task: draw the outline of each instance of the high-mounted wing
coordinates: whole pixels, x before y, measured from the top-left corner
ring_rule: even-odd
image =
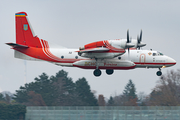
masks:
[[[77,51],[77,52],[82,53],[93,53],[106,52],[110,50],[107,48],[101,47],[97,47],[99,48],[90,48],[82,50]]]

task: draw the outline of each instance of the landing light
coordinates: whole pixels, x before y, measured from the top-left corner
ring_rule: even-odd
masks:
[[[165,68],[167,66],[162,66],[162,68]]]

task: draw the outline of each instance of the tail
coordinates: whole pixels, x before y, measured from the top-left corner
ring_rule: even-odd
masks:
[[[36,37],[31,26],[29,20],[28,22],[27,13],[23,12],[19,12],[15,14],[16,26],[16,44],[21,45],[27,46],[29,47],[33,47],[40,48],[41,46],[40,41],[39,43],[39,38]]]
[[[51,48],[57,48],[57,47],[54,47],[53,45],[49,45],[47,41],[45,40],[39,39],[34,33],[29,21],[28,22],[27,13],[23,12],[19,12],[15,14],[16,26],[16,43],[7,43],[5,44],[9,45],[13,47],[11,48],[15,50],[15,58],[17,58],[29,60],[40,60],[53,61],[52,58],[55,58],[52,53],[51,53],[49,49],[50,47],[51,46]],[[63,47],[58,47],[59,48],[62,48],[63,50]]]
[[[16,43],[5,43],[8,45],[12,46],[12,47],[15,51],[14,55],[16,59],[17,58],[29,60],[34,60],[34,59],[32,56],[31,58],[27,55],[26,50],[29,48],[42,48],[42,46],[40,42],[40,39],[36,36],[35,35],[29,21],[28,22],[27,13],[23,12],[19,12],[15,14],[16,28]]]

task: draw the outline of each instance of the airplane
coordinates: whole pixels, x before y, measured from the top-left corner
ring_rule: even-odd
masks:
[[[162,76],[161,68],[169,67],[176,64],[175,60],[165,55],[160,52],[152,50],[145,50],[139,49],[147,44],[142,42],[142,29],[137,39],[133,39],[129,38],[129,29],[127,32],[127,37],[128,38],[124,39],[104,40],[90,43],[83,46],[78,49],[69,49],[64,47],[49,43],[48,41],[41,39],[36,35],[34,33],[31,25],[28,19],[26,12],[19,12],[15,14],[16,26],[16,43],[5,43],[11,46],[14,51],[14,57],[19,59],[39,61],[45,61],[50,62],[56,65],[64,66],[69,67],[76,67],[86,69],[94,69],[93,75],[97,77],[101,75],[101,69],[105,69],[107,74],[109,75],[113,74],[114,70],[126,70],[138,68],[158,68],[157,76]]]

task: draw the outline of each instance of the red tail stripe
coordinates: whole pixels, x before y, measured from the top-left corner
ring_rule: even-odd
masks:
[[[51,57],[56,60],[61,61],[62,59],[53,55],[50,51],[49,49],[49,45],[47,41],[44,41],[45,47],[46,48],[44,48],[46,53]]]

